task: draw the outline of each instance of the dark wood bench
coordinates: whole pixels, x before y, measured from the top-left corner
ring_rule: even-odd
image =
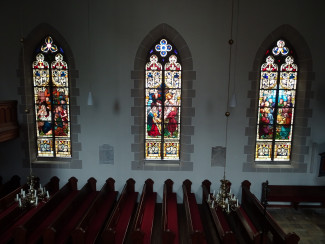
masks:
[[[44,206],[35,208],[39,210],[31,216],[26,222],[21,224],[15,229],[14,234],[14,239],[15,243],[36,243],[41,237],[44,231],[53,221],[61,212],[68,203],[76,196],[78,192],[77,187],[77,181],[78,181],[75,177],[71,177],[67,183],[58,191],[54,195],[50,196],[49,200]]]
[[[106,181],[100,192],[88,210],[83,218],[72,233],[72,242],[75,244],[95,243],[96,240],[100,232],[101,228],[105,221],[108,217],[116,201],[117,196],[118,192],[115,189],[115,180],[109,177]]]
[[[156,199],[157,199],[157,193],[153,191],[153,185],[154,183],[152,179],[147,179],[145,182],[139,203],[137,209],[131,235],[132,243],[137,244],[151,244],[151,238],[154,219]]]
[[[1,198],[0,201],[0,219],[2,218],[1,215],[6,214],[3,212],[8,211],[9,211],[8,208],[14,204],[16,203],[17,206],[16,195],[20,193],[22,189],[27,189],[27,185],[25,185],[17,188],[7,195]]]
[[[131,219],[133,213],[137,202],[138,192],[135,192],[134,188],[135,186],[135,181],[131,178],[127,180],[126,185],[125,185],[117,203],[102,233],[101,238],[101,243],[108,243],[112,244],[114,243],[119,244],[123,243],[126,238],[126,235]]]
[[[247,243],[249,243],[260,244],[262,240],[262,232],[256,228],[247,214],[244,209],[240,206],[236,210],[236,215],[239,221],[236,223],[239,223],[241,231],[242,235]]]
[[[202,183],[202,191],[203,195],[202,199],[204,207],[210,212],[210,215],[213,220],[216,229],[218,233],[220,239],[222,243],[227,244],[232,244],[236,243],[236,239],[235,235],[231,229],[221,209],[216,207],[215,208],[211,208],[208,203],[207,201],[208,197],[209,194],[211,198],[210,188],[212,183],[208,180],[204,180]]]
[[[265,196],[266,191],[267,197],[268,207],[293,207],[296,209],[299,207],[325,207],[325,186],[316,186],[294,185],[269,185],[268,182],[262,183],[262,196]],[[318,205],[310,204],[311,203],[318,203]],[[290,203],[289,205],[283,203]]]
[[[188,179],[184,181],[182,186],[183,190],[183,200],[186,216],[186,222],[189,235],[189,239],[190,243],[195,244],[199,244],[206,243],[203,226],[202,224],[200,215],[198,207],[196,200],[195,194],[191,192],[191,188],[192,182]]]
[[[255,195],[250,192],[250,187],[251,183],[246,180],[242,184],[242,198],[241,205],[255,226],[259,226],[263,233],[263,243],[266,243],[268,234],[272,235],[272,243],[277,243],[296,244],[300,240],[299,236],[295,233],[285,233],[284,231],[277,223],[256,197]]]
[[[92,176],[78,193],[77,195],[70,203],[66,204],[60,214],[58,214],[51,225],[46,228],[43,235],[43,244],[58,244],[65,243],[69,238],[71,233],[88,208],[96,197],[98,193],[96,190],[96,181]]]
[[[7,242],[11,239],[16,228],[18,226],[23,224],[32,216],[45,204],[44,202],[40,202],[37,206],[38,207],[29,207],[22,209],[18,207],[18,202],[14,202],[8,209],[13,209],[7,215],[2,217],[0,223],[0,228],[2,234],[0,238],[3,242]],[[17,189],[15,191],[7,196],[8,197],[7,201],[15,201],[14,198]],[[47,185],[56,184],[57,182],[52,179],[51,179],[49,183],[47,183]],[[19,188],[19,193],[21,189],[22,188]],[[27,186],[24,188],[26,190]]]
[[[164,184],[163,196],[162,209],[162,243],[165,244],[178,244],[179,242],[178,216],[177,211],[177,198],[176,193],[173,192],[173,186],[174,182],[170,179],[167,179]]]

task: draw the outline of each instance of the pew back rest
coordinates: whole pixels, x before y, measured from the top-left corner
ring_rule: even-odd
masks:
[[[121,209],[123,209],[124,204],[127,199],[127,195],[130,193],[134,193],[135,191],[135,183],[134,179],[130,178],[131,179],[128,179],[123,189],[116,205],[105,227],[105,230],[115,230],[117,224],[120,216],[121,214]]]
[[[69,204],[65,208],[61,213],[56,219],[52,225],[51,227],[58,233],[65,227],[65,223],[69,222],[69,221],[73,215],[80,205],[91,192],[96,192],[96,183],[97,181],[92,177],[91,177],[79,192],[75,199]]]
[[[75,177],[71,177],[67,183],[58,191],[53,195],[52,195],[47,203],[41,208],[40,208],[38,212],[34,214],[30,220],[25,223],[23,228],[28,232],[30,233],[32,231],[43,222],[44,218],[44,216],[46,216],[57,207],[62,200],[68,196],[71,192],[76,191],[77,191],[77,181],[78,181]]]
[[[265,210],[263,206],[253,193],[250,192],[250,187],[251,183],[246,180],[242,184],[242,206],[252,221],[255,226],[265,226],[266,230],[271,232],[273,236],[273,240],[275,240],[279,243],[298,243],[299,239],[300,239],[295,233],[291,233],[287,234],[284,231],[277,223],[269,213],[269,212]],[[292,240],[292,242],[287,242],[287,240]]]
[[[115,198],[117,194],[117,192],[115,190],[115,180],[112,178],[108,178],[106,181],[106,182],[99,193],[96,199],[91,206],[90,206],[88,211],[83,218],[83,220],[82,218],[77,226],[77,228],[81,228],[82,230],[86,231],[89,226],[90,222],[94,219],[93,218],[99,210],[105,198],[108,197],[111,193],[115,193]]]
[[[15,199],[17,194],[21,192],[21,189],[26,189],[27,187],[27,185],[25,185],[17,188],[13,191],[0,199],[0,212],[4,210],[10,206],[14,203],[15,203]]]
[[[321,203],[320,207],[325,207],[325,186],[316,186],[294,185],[268,185],[268,183],[262,183],[262,190],[267,191],[267,202],[287,202],[291,203],[296,207],[300,203]],[[271,207],[274,204],[270,204]]]

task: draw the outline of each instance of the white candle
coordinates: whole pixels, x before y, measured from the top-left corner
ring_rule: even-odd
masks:
[[[213,192],[213,196],[215,196],[215,189]]]
[[[19,201],[19,196],[20,195],[16,194],[16,201]]]
[[[229,211],[229,205],[226,206],[228,206],[227,210],[229,213],[230,209]]]
[[[35,198],[37,195],[37,190],[35,188],[34,193],[35,193],[34,196]]]
[[[22,207],[21,199],[19,199],[19,207]]]
[[[21,188],[21,194],[23,194],[23,188]]]
[[[25,198],[25,191],[23,191],[23,198]]]
[[[212,201],[211,208],[214,208],[214,201]]]
[[[47,198],[49,198],[49,192],[47,191],[46,190]]]
[[[36,201],[35,204],[37,207],[38,203],[38,197],[36,197]]]
[[[42,188],[41,184],[39,184],[39,188]]]
[[[208,194],[208,202],[210,202],[210,194]]]
[[[238,207],[239,206],[238,203],[238,198],[236,201],[236,206]]]

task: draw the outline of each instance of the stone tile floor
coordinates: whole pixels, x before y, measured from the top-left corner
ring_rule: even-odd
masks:
[[[292,208],[268,208],[269,212],[278,223],[282,227],[286,233],[295,232],[300,238],[299,244],[325,244],[325,209],[321,208],[303,208],[296,210]]]

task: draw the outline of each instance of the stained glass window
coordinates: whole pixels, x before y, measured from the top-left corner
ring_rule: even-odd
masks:
[[[180,156],[180,140],[181,96],[181,80],[182,82],[180,58],[176,49],[167,39],[161,39],[158,43],[153,46],[148,55],[147,63],[145,67],[145,159],[155,160],[159,159],[172,160],[179,160]]]
[[[261,66],[260,86],[259,91],[258,112],[256,146],[255,161],[289,161],[291,154],[293,131],[293,127],[296,97],[297,77],[298,66],[295,63],[295,54],[291,48],[287,47],[286,43],[282,40],[278,40],[270,49],[266,51],[264,62]]]
[[[36,128],[37,152],[38,157],[64,158],[71,157],[70,123],[69,91],[68,66],[64,59],[65,58],[63,49],[58,44],[53,41],[52,37],[48,36],[40,44],[36,49],[34,59],[32,65],[34,97]]]

